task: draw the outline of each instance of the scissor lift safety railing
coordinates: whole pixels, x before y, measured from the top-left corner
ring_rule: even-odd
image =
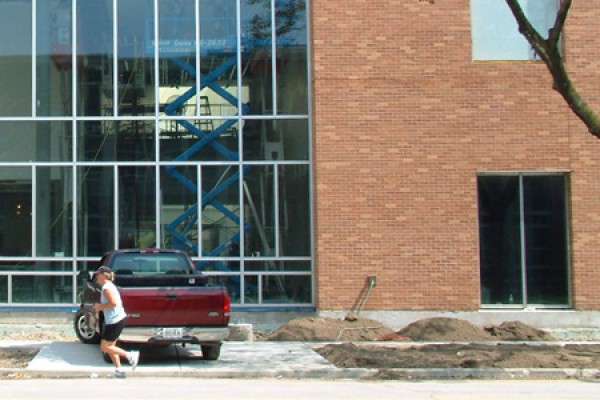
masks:
[[[197,245],[188,238],[187,234],[197,228],[199,215],[209,204],[219,211],[227,218],[239,227],[243,225],[241,218],[217,200],[218,196],[237,182],[242,178],[239,171],[220,182],[209,192],[199,189],[198,185],[190,180],[178,171],[176,166],[166,166],[166,172],[196,195],[201,191],[201,199],[200,210],[197,204],[189,208],[165,227],[173,238],[173,247],[190,251],[193,255],[198,255],[198,249],[201,243]],[[228,160],[234,162],[238,161],[239,154],[224,147],[216,140],[236,124],[238,119],[228,119],[211,131],[206,131],[186,120],[178,120],[174,121],[200,140],[177,157],[174,161],[186,161],[199,152],[209,146]],[[235,68],[238,62],[235,55],[227,59],[223,63],[208,74],[200,76],[200,91],[205,88],[209,88],[233,106],[238,108],[238,98],[233,95],[217,84],[219,77]],[[199,93],[198,86],[194,85],[171,103],[166,106],[164,110],[167,116],[179,116],[185,103]],[[201,251],[202,257],[217,257],[235,244],[239,244],[241,237],[241,231],[236,233],[223,242],[217,247],[207,252]],[[195,79],[197,73],[196,68],[181,58],[171,58],[172,62],[188,73]],[[231,271],[224,262],[201,261],[196,265],[200,269],[210,264],[222,271]],[[249,232],[250,226],[244,225],[244,230]],[[246,110],[248,106],[242,103],[242,109]],[[247,173],[249,168],[245,167],[243,173]],[[225,175],[231,169],[227,168]]]

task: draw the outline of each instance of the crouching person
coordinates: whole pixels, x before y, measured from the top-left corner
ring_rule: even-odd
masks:
[[[125,378],[126,374],[121,365],[121,357],[127,358],[134,371],[139,361],[139,351],[133,351],[128,352],[117,346],[117,341],[124,327],[127,316],[123,306],[120,294],[114,283],[115,275],[111,269],[105,266],[100,266],[95,273],[97,281],[101,288],[101,294],[100,303],[94,304],[94,311],[104,313],[105,324],[101,333],[101,350],[109,356],[116,369],[112,376],[118,378]]]

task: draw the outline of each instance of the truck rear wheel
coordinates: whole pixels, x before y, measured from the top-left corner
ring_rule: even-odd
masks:
[[[203,359],[208,360],[216,360],[220,357],[221,344],[218,344],[214,345],[201,345],[201,348]]]
[[[83,310],[78,310],[74,318],[74,327],[76,335],[81,342],[85,344],[96,344],[100,343],[100,334],[95,331],[88,328],[86,319]]]

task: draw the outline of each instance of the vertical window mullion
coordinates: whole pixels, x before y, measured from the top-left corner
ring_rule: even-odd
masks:
[[[78,76],[77,51],[77,43],[78,39],[77,34],[77,0],[72,0],[72,19],[71,17],[72,25],[72,44],[72,53],[71,57],[72,59],[71,63],[72,67],[72,77],[71,75],[72,83],[71,87],[72,97],[72,108],[71,115],[76,117],[77,113],[77,82]],[[77,147],[75,140],[75,130],[73,130],[73,136],[74,138],[73,149],[75,155]],[[74,156],[73,160],[76,161],[77,160]]]
[[[113,72],[112,76],[113,92],[113,116],[119,116],[118,81],[118,28],[118,5],[117,0],[113,0],[113,16],[112,20],[113,24]]]
[[[196,90],[196,110],[195,114],[199,117],[201,116],[201,102],[200,98],[201,86],[200,78],[201,74],[201,54],[200,50],[201,40],[201,30],[200,7],[200,1],[195,1],[195,34],[196,44],[195,48],[196,66],[196,74],[195,78]]]
[[[273,164],[273,192],[274,216],[273,214],[274,222],[274,229],[275,233],[274,242],[274,250],[270,256],[280,257],[280,207],[279,198],[280,200],[279,191],[279,182],[280,164]]]
[[[113,245],[115,249],[119,248],[120,227],[119,224],[119,211],[120,207],[119,202],[119,166],[115,165],[113,168],[113,200],[114,204],[113,221],[114,231],[115,233],[113,239],[114,244]]]
[[[275,0],[271,0],[271,38],[272,44],[271,55],[272,53],[271,65],[272,77],[271,75],[272,83],[272,105],[273,115],[278,115],[277,102],[277,65],[276,61],[277,57],[277,40],[276,29],[277,25],[276,16],[276,9],[275,11],[276,4]]]
[[[37,220],[36,216],[37,204],[37,169],[34,165],[31,167],[32,171],[32,180],[31,197],[32,195],[31,204],[32,204],[31,209],[32,214],[31,217],[31,225],[32,230],[31,235],[31,257],[37,257],[37,245],[36,247],[37,239],[36,241],[37,233]]]
[[[197,228],[198,233],[197,249],[197,253],[199,257],[203,257],[203,245],[202,241],[203,235],[202,212],[202,192],[203,182],[202,165],[198,164],[196,169],[197,181],[197,192],[196,196],[197,208]]]
[[[32,30],[31,32],[32,36],[31,40],[32,52],[32,68],[31,72],[32,76],[32,85],[31,108],[31,113],[32,117],[37,117],[37,0],[32,0]]]
[[[521,247],[521,289],[522,293],[521,302],[523,305],[527,304],[527,246],[525,224],[525,211],[524,188],[524,178],[521,174],[519,177],[519,211]]]

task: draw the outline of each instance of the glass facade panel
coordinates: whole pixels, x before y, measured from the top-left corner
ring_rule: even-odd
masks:
[[[292,261],[288,260],[284,261],[283,260],[273,261],[247,261],[245,264],[245,271],[262,272],[286,272],[284,271],[303,272],[301,271],[307,272],[311,270],[311,265],[310,261]]]
[[[0,0],[0,199],[0,305],[72,305],[87,278],[85,271],[96,269],[100,255],[115,248],[152,247],[183,249],[212,281],[227,286],[235,304],[246,306],[308,304],[296,289],[298,280],[312,280],[309,173],[310,147],[307,66],[306,20],[305,1],[185,0]]]
[[[308,77],[307,48],[308,42],[306,16],[306,0],[289,0],[287,1],[276,1],[276,57],[275,64],[277,87],[277,105],[278,114],[308,114]]]
[[[129,0],[118,2],[118,87],[117,103],[119,115],[132,116],[154,115],[155,111],[154,80],[154,49],[152,44],[154,40],[154,11],[153,2],[146,0]]]
[[[6,0],[0,2],[0,87],[3,93],[0,97],[0,116],[32,116],[32,76],[31,72],[33,59],[32,52],[32,0]]]
[[[266,166],[261,165],[250,167],[245,175],[244,189],[245,201],[246,218],[248,230],[245,236],[245,255],[255,257],[270,257],[275,256],[275,234],[276,236],[275,195],[274,166]]]
[[[242,56],[243,70],[242,83],[243,87],[248,88],[250,94],[247,107],[243,110],[245,114],[269,115],[274,113],[273,94],[273,71],[272,67],[273,51],[272,47],[273,39],[273,25],[270,1],[248,1],[241,4],[242,31],[242,45],[244,49]]]
[[[244,159],[249,161],[252,160],[267,160],[271,161],[284,160],[308,160],[309,154],[309,140],[308,121],[304,119],[272,120],[264,120],[253,119],[245,121],[243,129],[244,149]]]
[[[130,167],[120,166],[119,171],[119,248],[149,248],[156,247],[155,223],[156,219],[156,192],[155,188],[156,182],[155,167],[132,166]]]
[[[72,159],[72,127],[71,122],[22,122],[4,121],[0,123],[0,162],[14,162],[51,161],[55,162],[64,161],[68,161]]]
[[[73,44],[72,19],[72,0],[46,0],[37,2],[36,47],[37,54],[36,61],[36,104],[38,116],[67,116],[72,115],[72,48]]]
[[[32,214],[33,210],[32,195],[32,172],[31,168],[14,167],[0,167],[0,256],[32,256]]]
[[[280,251],[279,256],[301,256],[308,257],[311,253],[311,234],[310,211],[310,203],[307,194],[310,193],[309,172],[307,165],[281,165],[278,170],[279,190],[279,221],[278,221],[280,241]]]
[[[202,170],[202,248],[202,255],[209,257],[240,257],[240,248],[241,222],[240,218],[239,191],[240,174],[238,166],[205,166]]]
[[[71,200],[73,195],[72,180],[72,169],[68,167],[51,167],[41,166],[36,168],[36,212],[35,216],[36,224],[36,255],[41,256],[52,256],[61,257],[73,255],[72,232],[72,207]]]
[[[311,286],[311,277],[294,275],[287,276],[277,275],[262,276],[262,300],[264,303],[293,304],[291,303],[307,304],[311,302],[312,293]]]
[[[195,21],[196,9],[194,0],[159,0],[159,79],[159,101],[161,110],[165,116],[197,116],[196,55],[196,26]]]
[[[113,97],[114,62],[113,39],[113,0],[86,0],[77,2],[77,87],[78,91],[77,104],[77,114],[83,116],[109,116],[114,115]]]
[[[191,255],[198,255],[198,221],[197,166],[166,166],[161,169],[161,223],[161,233],[162,245],[168,248],[173,248],[184,250]]]
[[[109,167],[95,167],[88,166],[78,168],[77,172],[78,192],[77,210],[78,252],[80,256],[94,256],[99,257],[107,251],[115,247],[114,198],[114,169]]]
[[[161,133],[160,150],[160,156],[162,161],[237,161],[239,157],[238,152],[238,120],[162,120],[160,124]]]
[[[12,285],[12,303],[54,303],[71,304],[73,301],[73,277],[69,276],[24,276],[21,275],[12,277],[13,284]]]
[[[142,120],[100,120],[96,121],[83,121],[78,123],[78,160],[83,161],[150,161],[155,159],[155,126],[154,121]]]
[[[201,88],[199,95],[199,111],[201,115],[218,116],[234,116],[238,114],[239,93],[237,79],[237,36],[236,1],[228,0],[200,0],[200,68],[201,74],[200,78]],[[247,102],[247,92],[242,88],[242,102]]]

